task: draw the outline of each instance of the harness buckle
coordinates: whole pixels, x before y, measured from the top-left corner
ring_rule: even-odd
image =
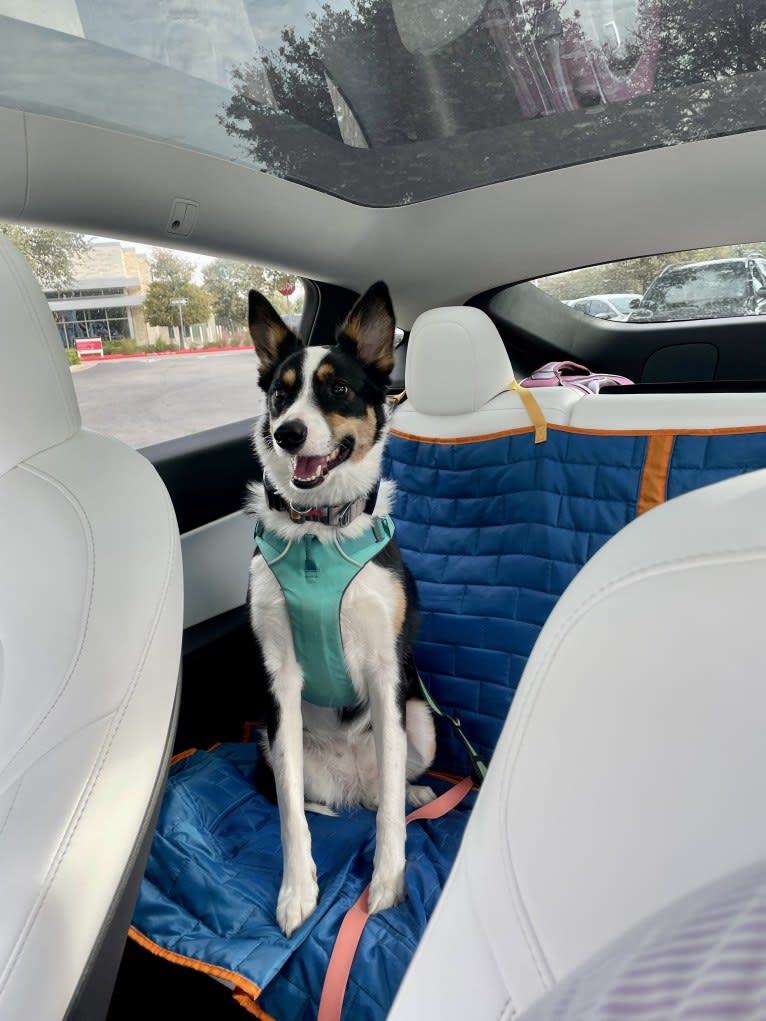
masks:
[[[377,542],[381,542],[385,539],[390,538],[390,532],[387,518],[372,517],[371,527],[374,537]]]

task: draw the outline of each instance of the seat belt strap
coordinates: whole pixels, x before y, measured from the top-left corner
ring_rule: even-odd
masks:
[[[434,714],[445,720],[451,725],[456,736],[463,746],[468,756],[475,782],[479,787],[485,778],[487,771],[487,766],[480,757],[478,753],[463,731],[460,719],[445,712],[436,702],[426,687],[413,659],[410,655],[405,662],[405,669],[416,682],[424,699]]]
[[[368,918],[369,884],[343,918],[331,955],[324,982],[316,1021],[340,1021],[345,993],[355,954]],[[433,801],[409,813],[406,818],[407,823],[422,819],[436,819],[446,814],[460,803],[474,787],[471,777],[466,777]]]
[[[518,394],[531,421],[534,427],[535,433],[535,444],[541,443],[547,441],[547,422],[540,406],[530,389],[521,386],[514,378],[507,388]]]

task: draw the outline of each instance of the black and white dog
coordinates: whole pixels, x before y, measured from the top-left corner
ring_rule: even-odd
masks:
[[[436,751],[432,713],[403,669],[413,641],[417,613],[414,587],[391,533],[389,510],[393,487],[380,479],[382,454],[388,426],[386,387],[393,366],[394,316],[387,285],[377,282],[358,300],[337,333],[336,344],[305,348],[262,294],[249,292],[249,327],[259,362],[260,385],[267,395],[267,414],[255,430],[254,444],[263,469],[263,483],[250,487],[261,540],[251,565],[249,603],[251,624],[265,663],[272,711],[263,745],[279,807],[284,864],[276,916],[288,937],[314,911],[319,894],[304,806],[330,809],[359,804],[377,811],[376,849],[369,898],[370,913],[394,906],[405,897],[405,801],[423,805],[435,797],[430,788],[409,783],[429,767]],[[322,583],[337,570],[334,560],[353,576],[324,597]],[[310,603],[320,617],[304,616]],[[320,634],[315,620],[321,619],[328,635]],[[332,690],[327,699],[321,693],[326,681]]]

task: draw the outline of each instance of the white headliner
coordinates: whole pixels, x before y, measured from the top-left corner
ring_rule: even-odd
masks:
[[[360,290],[381,277],[390,285],[399,325],[407,329],[418,314],[433,306],[458,304],[485,289],[592,264],[643,255],[766,238],[763,167],[766,162],[766,130],[678,145],[554,171],[398,208],[366,208],[214,157],[98,127],[0,108],[0,217],[179,248],[165,233],[172,201],[178,196],[199,202],[199,221],[185,249],[257,262]]]

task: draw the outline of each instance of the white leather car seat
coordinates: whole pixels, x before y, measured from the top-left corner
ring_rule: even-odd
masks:
[[[496,432],[529,427],[530,416],[518,394],[509,389],[515,374],[503,341],[493,321],[482,310],[468,306],[446,306],[427,310],[416,319],[409,338],[405,375],[406,401],[395,409],[391,423],[395,429],[413,436],[445,438],[487,436]],[[566,425],[583,395],[569,388],[536,388],[534,398],[548,422]]]
[[[63,1017],[96,1020],[105,1014],[143,868],[163,787],[175,719],[182,631],[182,592],[178,529],[166,489],[148,461],[116,440],[82,429],[71,376],[58,333],[42,291],[21,256],[0,235],[0,741],[0,1017],[5,1021],[60,1021]]]
[[[766,588],[766,472],[758,471],[694,491],[646,513],[613,537],[580,571],[548,618],[530,657],[450,878],[390,1013],[390,1021],[514,1019],[601,948],[637,923],[701,886],[766,857],[763,736],[766,731],[766,690],[763,661],[763,594]]]

